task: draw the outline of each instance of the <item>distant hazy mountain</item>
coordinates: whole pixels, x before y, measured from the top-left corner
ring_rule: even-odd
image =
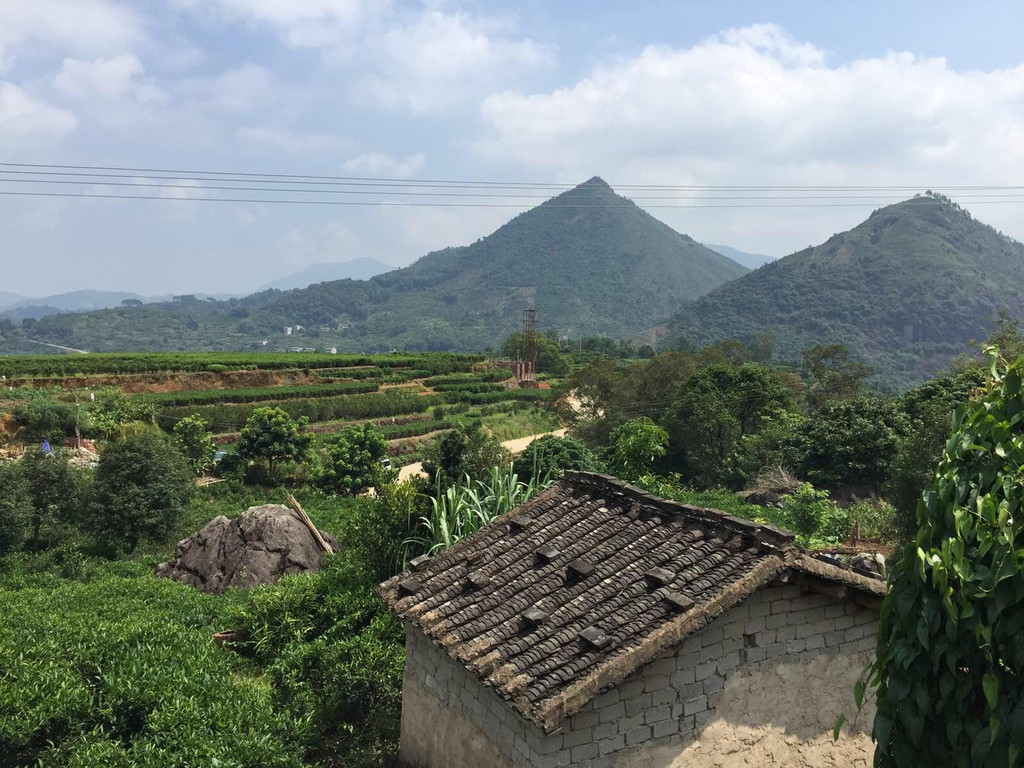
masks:
[[[0,311],[14,304],[24,300],[24,297],[17,294],[4,291],[0,291]]]
[[[136,293],[93,290],[80,290],[50,296],[35,298],[17,297],[16,301],[8,303],[3,302],[4,295],[0,294],[0,314],[16,322],[26,318],[39,318],[54,314],[68,312],[83,312],[119,306],[124,300],[153,301]]]
[[[756,269],[764,264],[774,261],[775,257],[759,254],[750,253],[725,245],[705,244],[706,247],[723,255],[750,269]]]
[[[798,362],[801,350],[819,343],[842,343],[876,367],[886,380],[901,388],[921,380],[947,364],[971,339],[985,339],[1000,309],[1024,318],[1024,245],[973,219],[968,212],[938,196],[922,196],[879,209],[854,229],[836,235],[820,245],[780,258],[683,306],[670,326],[675,338],[704,345],[731,337],[750,342],[758,332],[774,332],[780,358]]]
[[[299,272],[278,279],[263,286],[260,290],[276,289],[285,290],[304,288],[317,283],[346,279],[359,280],[366,280],[396,268],[379,260],[367,257],[361,257],[347,261],[312,264]]]

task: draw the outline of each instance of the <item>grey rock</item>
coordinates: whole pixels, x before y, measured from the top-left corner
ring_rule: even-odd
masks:
[[[879,553],[866,553],[859,553],[851,557],[850,561],[850,565],[853,570],[862,574],[876,576],[885,579],[887,574],[885,557]]]
[[[155,576],[175,579],[205,592],[221,593],[230,587],[248,588],[261,584],[273,584],[285,575],[316,572],[321,566],[322,553],[309,530],[294,511],[283,505],[268,504],[249,508],[234,521],[218,515],[194,535],[178,543],[174,559],[158,565]],[[329,534],[320,533],[336,551],[337,540]]]

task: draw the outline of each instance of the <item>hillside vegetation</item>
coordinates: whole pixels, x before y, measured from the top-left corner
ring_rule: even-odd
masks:
[[[267,291],[239,300],[220,302],[183,297],[171,303],[114,309],[81,315],[45,318],[25,329],[28,338],[93,351],[178,349],[242,349],[266,337],[270,348],[337,346],[339,350],[361,352],[396,348],[413,351],[476,350],[494,346],[520,324],[524,307],[534,305],[546,327],[572,329],[575,335],[627,336],[667,321],[679,305],[747,272],[744,267],[675,231],[620,196],[599,178],[595,178],[518,216],[487,237],[465,247],[449,248],[428,254],[410,266],[363,281],[345,280],[321,283],[290,292]],[[286,338],[283,327],[304,325],[302,332]]]
[[[900,388],[925,379],[962,351],[968,341],[986,337],[1000,308],[1021,315],[1020,295],[1024,285],[1024,245],[973,219],[966,211],[938,196],[924,195],[875,211],[865,222],[814,247],[786,256],[717,289],[682,308],[670,325],[677,342],[707,344],[734,337],[748,342],[761,331],[775,331],[778,355],[782,360],[799,361],[800,351],[817,343],[845,343],[854,355],[866,359],[889,381]]]

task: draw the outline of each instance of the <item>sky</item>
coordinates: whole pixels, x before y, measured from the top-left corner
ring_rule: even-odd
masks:
[[[78,185],[42,186],[26,174],[0,173],[0,192],[150,193],[159,201],[0,195],[0,290],[35,296],[80,289],[128,290],[144,294],[246,292],[314,263],[370,256],[400,267],[434,249],[473,242],[518,213],[515,207],[339,206],[212,202],[201,199],[252,194],[211,191],[210,171],[420,180],[428,179],[573,185],[597,175],[634,197],[656,217],[698,240],[778,256],[821,242],[907,192],[873,192],[851,204],[762,208],[708,207],[699,199],[668,199],[627,188],[643,185],[890,186],[947,191],[950,186],[1024,184],[1024,3],[900,2],[643,1],[403,2],[399,0],[0,0],[0,162],[188,170],[166,187],[120,189],[91,176]],[[966,205],[977,218],[1024,240],[1024,202],[979,199]],[[127,183],[154,183],[144,172],[131,172]]]

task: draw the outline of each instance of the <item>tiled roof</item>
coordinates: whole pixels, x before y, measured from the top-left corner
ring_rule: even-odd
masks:
[[[400,617],[414,624],[508,700],[520,713],[550,731],[596,696],[772,580],[796,573],[825,584],[837,594],[884,595],[883,582],[813,559],[792,545],[792,534],[715,511],[663,500],[608,476],[568,471],[558,484],[435,558],[416,559],[410,570],[380,585],[379,594]]]

